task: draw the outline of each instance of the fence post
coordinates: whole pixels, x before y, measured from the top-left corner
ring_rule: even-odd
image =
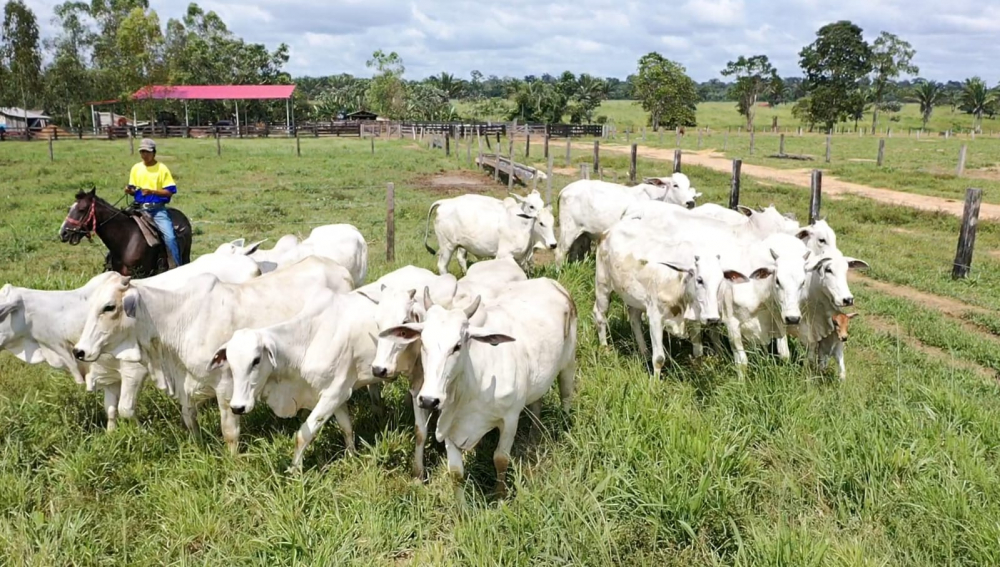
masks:
[[[394,214],[395,210],[394,193],[394,183],[390,181],[387,185],[386,202],[387,209],[386,212],[386,261],[392,263],[395,259],[395,229]]]
[[[751,128],[750,135],[750,142],[749,153],[751,156],[754,154],[755,140],[755,130]]]
[[[465,137],[467,148],[467,160],[471,166],[473,163],[471,151],[471,136],[466,133]]]
[[[681,136],[679,127],[675,129],[675,147],[679,148],[681,144]]]
[[[544,149],[544,158],[548,159],[550,156],[549,145],[550,139],[550,135],[546,132],[544,139],[543,145]]]
[[[298,130],[295,131],[296,147],[296,152],[298,157],[301,157],[300,140],[299,134]]]
[[[50,161],[54,161],[54,159],[53,138],[50,136],[48,140],[48,148],[50,159]]]
[[[877,166],[879,167],[883,166],[885,143],[885,139],[880,137],[877,158]]]
[[[445,145],[446,157],[450,157],[450,139],[451,137],[450,132],[445,132]]]
[[[811,175],[811,193],[809,213],[809,225],[813,224],[819,219],[821,206],[822,170],[814,169]]]
[[[514,177],[514,162],[515,164],[514,155],[514,140],[512,135],[509,140],[509,146],[508,150],[509,162],[508,181],[507,185],[508,189],[508,194],[512,191],[513,187]]]
[[[499,182],[500,158],[501,157],[499,143],[498,143],[496,147],[495,163],[494,174],[494,182]]]
[[[953,280],[967,277],[971,269],[971,263],[973,255],[979,211],[982,199],[982,190],[977,188],[967,188],[963,217],[958,245],[952,273]]]
[[[786,134],[782,133],[779,136],[779,155],[784,156],[785,154],[785,135]]]
[[[599,140],[595,140],[593,147],[593,170],[596,174],[599,170],[600,166],[600,155],[599,157],[600,149],[600,144]]]
[[[531,139],[530,137],[530,133],[526,134],[525,154],[525,158],[529,158],[530,156],[530,143]]]
[[[967,145],[963,144],[960,149],[959,158],[956,172],[956,176],[961,177],[964,171],[965,164],[967,151]]]
[[[831,158],[831,151],[832,137],[829,132],[826,137],[826,143],[825,162],[830,164]]]
[[[217,156],[221,156],[221,143],[218,128],[216,128],[215,131],[216,142],[217,148]]]
[[[698,129],[698,134],[697,149],[700,149],[702,144],[702,137],[703,131],[702,129]]]
[[[634,185],[636,181],[637,173],[637,144],[632,143],[631,146],[630,158],[629,175],[629,182]]]
[[[552,199],[552,187],[553,165],[553,155],[547,155],[547,166],[546,193],[546,197],[545,202],[551,205]],[[546,136],[546,140],[548,139]]]
[[[565,163],[566,167],[570,167],[571,163],[571,137],[567,136],[566,143],[566,148]]]
[[[675,149],[673,161],[673,172],[676,173],[681,171],[681,157],[682,153],[681,149]]]
[[[371,146],[371,152],[374,156],[375,150],[374,137],[372,137],[370,138]]]
[[[730,193],[729,206],[730,210],[737,210],[739,204],[740,198],[741,172],[742,160],[738,159],[732,159],[732,169]]]
[[[130,155],[134,155],[134,136],[131,130],[129,132],[130,153]]]

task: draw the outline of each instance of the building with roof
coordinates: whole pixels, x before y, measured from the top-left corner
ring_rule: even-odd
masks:
[[[13,107],[0,107],[0,125],[2,125],[8,130],[22,130],[26,128],[35,129],[41,129],[48,125],[52,118],[44,114],[40,111],[36,110],[25,110],[21,108]]]

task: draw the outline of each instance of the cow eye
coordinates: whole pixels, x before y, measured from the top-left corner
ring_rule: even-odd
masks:
[[[775,281],[778,288],[781,288],[782,286],[781,282],[776,277]]]
[[[252,362],[251,367],[252,368],[258,365],[261,361],[261,357],[257,356],[259,357],[254,358]]]
[[[699,276],[696,281],[698,285],[704,285],[704,281],[702,277]]]
[[[114,304],[108,304],[102,309],[102,313],[108,313],[113,312],[116,308]]]
[[[827,244],[827,240],[822,238],[818,241],[822,244]]]
[[[458,353],[461,349],[462,344],[459,342],[452,349],[450,354],[454,354]]]
[[[824,271],[828,274],[833,274],[833,271],[831,267],[829,267]]]

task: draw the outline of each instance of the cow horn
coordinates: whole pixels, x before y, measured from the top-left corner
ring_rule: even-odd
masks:
[[[481,296],[477,295],[471,303],[470,305],[464,308],[464,312],[467,318],[471,318],[475,313],[479,306],[481,301]]]

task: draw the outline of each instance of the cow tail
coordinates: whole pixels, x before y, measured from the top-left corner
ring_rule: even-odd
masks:
[[[433,203],[429,209],[426,223],[425,227],[425,231],[424,244],[426,250],[432,255],[436,255],[437,251],[430,247],[427,242],[429,233],[429,224],[431,216],[436,208],[444,201],[439,200]]]

